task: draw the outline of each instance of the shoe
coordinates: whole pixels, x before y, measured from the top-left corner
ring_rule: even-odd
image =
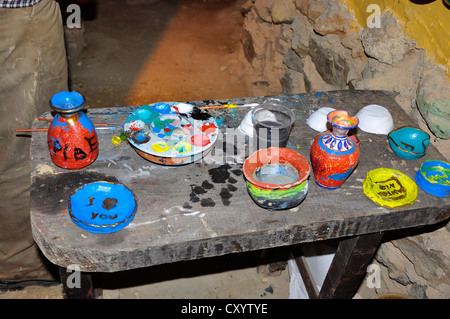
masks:
[[[48,287],[61,284],[56,280],[46,279],[32,279],[12,280],[8,280],[0,279],[0,290],[1,292],[22,290],[29,286],[35,286]]]

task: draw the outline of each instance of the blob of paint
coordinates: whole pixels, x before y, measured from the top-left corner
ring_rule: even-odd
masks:
[[[170,136],[176,127],[177,125],[181,120],[181,118],[177,115],[167,114],[169,115],[163,115],[155,119],[151,125],[151,128],[154,134],[161,138],[163,138],[166,136]]]
[[[131,137],[133,141],[135,141],[137,143],[145,143],[149,141],[150,139],[150,137],[142,131],[137,131],[133,133]]]
[[[155,103],[157,104],[153,105],[153,109],[158,112],[162,114],[167,114],[171,112],[171,109],[169,104],[165,103]]]
[[[182,153],[186,153],[191,151],[192,149],[192,147],[189,143],[185,142],[178,142],[174,147],[177,152]]]
[[[214,123],[210,122],[206,122],[202,127],[202,132],[206,134],[209,134],[214,132],[215,130],[216,132],[217,127]]]
[[[174,107],[179,113],[184,114],[190,113],[193,109],[194,106],[186,103],[177,103]]]
[[[152,145],[152,150],[158,153],[163,153],[169,150],[170,148],[168,144],[169,143],[161,143],[159,142]]]
[[[141,130],[145,127],[145,123],[141,120],[134,120],[136,121],[131,121],[130,124],[129,128],[134,131],[137,131]]]
[[[118,146],[120,146],[122,140],[121,139],[119,136],[114,136],[111,140],[112,144],[117,147]]]
[[[192,136],[190,140],[190,143],[195,146],[199,146],[203,147],[211,143],[211,142],[208,136],[203,134],[196,134]]]

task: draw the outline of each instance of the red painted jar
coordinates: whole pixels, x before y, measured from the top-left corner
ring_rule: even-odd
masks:
[[[315,139],[312,145],[310,154],[312,167],[315,180],[319,186],[329,189],[334,189],[341,186],[352,172],[357,165],[359,160],[359,147],[355,141],[348,137],[348,131],[353,128],[357,127],[359,122],[357,117],[350,117],[346,111],[337,110],[329,113],[327,117],[332,126],[332,132],[327,132],[319,134]]]
[[[52,162],[57,166],[67,169],[80,169],[89,165],[98,157],[99,148],[97,135],[93,124],[86,114],[81,111],[85,106],[85,97],[76,91],[69,92],[63,91],[54,95],[50,101],[50,107],[57,112],[50,125],[48,131],[48,146]]]

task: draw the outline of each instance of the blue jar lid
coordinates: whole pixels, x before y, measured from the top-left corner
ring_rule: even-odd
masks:
[[[58,112],[63,113],[72,113],[77,112],[81,110],[85,107],[85,99],[83,95],[78,92],[74,91],[70,92],[66,91],[62,91],[57,93],[51,98],[50,103],[50,107]]]

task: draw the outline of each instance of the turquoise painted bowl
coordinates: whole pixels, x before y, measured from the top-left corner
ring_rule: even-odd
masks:
[[[410,160],[414,160],[419,158],[425,155],[430,141],[430,135],[427,133],[417,128],[407,126],[391,131],[388,135],[389,143],[391,148],[397,156],[406,159]]]
[[[99,181],[86,184],[77,189],[69,196],[68,203],[68,208],[69,214],[72,220],[76,225],[85,230],[94,233],[111,233],[116,232],[124,228],[134,219],[137,209],[137,200],[133,192],[122,184],[103,181]]]
[[[442,161],[429,160],[422,163],[420,168],[417,172],[415,176],[416,183],[418,184],[421,189],[430,194],[434,195],[438,197],[445,197],[450,195],[450,163]]]
[[[292,149],[271,147],[272,148],[259,150],[248,157],[244,163],[243,168],[247,189],[250,196],[256,204],[264,208],[272,210],[280,210],[292,208],[300,204],[306,196],[308,191],[308,178],[310,174],[310,166],[305,157],[299,154]]]

